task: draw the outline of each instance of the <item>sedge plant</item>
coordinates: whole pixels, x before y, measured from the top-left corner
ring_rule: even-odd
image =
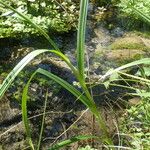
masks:
[[[96,118],[100,128],[103,131],[101,137],[98,138],[99,139],[101,140],[103,144],[111,145],[113,148],[113,142],[109,134],[106,124],[101,115],[100,111],[97,107],[90,92],[86,85],[85,78],[85,61],[84,63],[85,57],[84,59],[85,53],[85,38],[86,24],[87,16],[88,4],[88,0],[81,0],[80,3],[80,10],[78,27],[77,36],[77,49],[76,47],[77,55],[77,66],[74,66],[71,62],[68,57],[61,52],[56,44],[49,36],[44,30],[37,25],[25,15],[17,11],[2,0],[0,0],[0,3],[1,7],[5,7],[11,10],[17,14],[18,16],[22,18],[22,20],[27,22],[35,28],[48,40],[50,44],[54,49],[50,50],[46,49],[41,49],[33,51],[23,58],[14,68],[8,75],[0,86],[0,99],[1,99],[6,91],[10,86],[16,77],[23,68],[31,61],[37,56],[43,53],[52,53],[56,55],[62,59],[69,67],[79,83],[82,89],[82,93],[78,90],[72,85],[52,73],[40,68],[35,71],[31,76],[26,85],[23,91],[22,100],[22,117],[26,132],[27,136],[27,139],[32,150],[36,149],[32,141],[31,133],[28,119],[27,114],[27,100],[28,90],[30,83],[35,76],[37,74],[41,74],[48,77],[49,78],[60,84],[60,85],[66,89],[79,99],[93,114]],[[146,63],[150,63],[150,58],[146,58],[141,60],[133,62],[129,64],[125,65],[113,70],[108,71],[100,80],[100,82],[101,82],[114,73],[133,66]],[[96,138],[98,137],[92,136],[79,136],[57,145],[53,147],[53,149],[57,149],[65,145],[75,142],[79,140],[84,140],[90,138]]]
[[[97,119],[99,125],[103,133],[101,140],[103,141],[103,143],[112,145],[113,143],[110,137],[109,136],[107,128],[104,120],[103,120],[101,115],[86,85],[85,80],[85,70],[84,72],[85,64],[84,60],[85,50],[85,38],[86,24],[87,16],[88,4],[88,0],[81,0],[80,5],[80,10],[78,27],[77,38],[77,66],[73,66],[71,62],[68,57],[63,54],[59,49],[53,40],[49,37],[47,33],[26,16],[23,14],[17,11],[13,8],[1,0],[0,3],[2,6],[7,8],[13,11],[14,12],[25,21],[27,22],[34,27],[47,39],[54,49],[52,50],[42,49],[36,50],[30,53],[21,60],[8,75],[1,85],[0,86],[0,98],[3,98],[2,97],[20,71],[29,63],[32,59],[40,54],[47,52],[53,53],[58,56],[64,61],[65,61],[79,82],[84,94],[83,94],[70,84],[65,81],[52,73],[47,71],[40,68],[35,71],[32,75],[25,87],[23,91],[22,102],[22,118],[24,123],[28,141],[30,145],[31,149],[34,149],[34,144],[33,146],[31,135],[28,118],[27,115],[27,98],[28,88],[33,77],[38,73],[42,74],[55,81],[61,85],[66,89],[69,91],[79,99],[80,99],[82,103],[86,105],[91,111]]]

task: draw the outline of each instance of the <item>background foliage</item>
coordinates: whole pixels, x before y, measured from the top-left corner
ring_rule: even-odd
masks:
[[[150,134],[149,130],[150,124],[150,107],[149,98],[145,98],[147,99],[142,99],[142,101],[139,105],[130,107],[127,111],[125,115],[125,116],[122,117],[122,122],[120,126],[121,131],[127,135],[124,141],[125,143],[134,149],[149,149],[150,143]]]
[[[128,25],[128,27],[133,29],[134,28],[135,30],[136,26],[138,28],[144,27],[145,29],[148,25],[146,21],[142,18],[134,11],[133,7],[138,10],[139,10],[145,14],[145,15],[149,16],[150,12],[150,0],[120,0],[120,1],[117,5],[120,9],[121,7],[121,13],[120,18],[124,18],[123,24]],[[143,25],[143,20],[146,23],[144,24]],[[121,20],[122,22],[122,19]]]
[[[75,2],[71,0],[65,1],[58,0],[60,1],[53,0],[49,1],[50,0],[28,0],[26,1],[22,0],[18,1],[12,0],[6,0],[6,1],[9,5],[13,7],[19,12],[23,13],[31,19],[35,23],[40,26],[48,32],[49,31],[66,32],[74,28],[76,28],[78,17],[78,12],[79,6],[78,2]],[[1,18],[0,19],[0,27],[1,29],[0,34],[0,38],[12,36],[18,36],[18,33],[22,33],[27,34],[27,33],[32,34],[38,34],[38,33],[31,25],[27,24],[25,20],[22,19],[11,11],[3,7],[0,7]]]

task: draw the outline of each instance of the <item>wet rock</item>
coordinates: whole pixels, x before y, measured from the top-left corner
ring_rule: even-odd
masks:
[[[32,47],[24,47],[20,46],[17,46],[13,47],[13,48],[11,56],[11,59],[12,61],[23,58],[25,56],[34,50],[36,50]]]
[[[150,49],[150,45],[149,44],[150,40],[149,39],[145,39],[138,36],[124,36],[126,37],[119,38],[114,41],[111,45],[110,48],[113,50],[108,51],[106,55],[105,55],[108,60],[115,61],[117,63],[119,63],[119,65],[127,63],[144,57],[144,56],[148,55]],[[145,40],[145,44],[144,42]]]
[[[114,28],[111,32],[112,35],[116,37],[120,37],[124,35],[125,31],[121,28],[119,27],[115,27],[117,28]]]
[[[88,8],[88,17],[90,17],[93,12],[94,8],[94,4],[93,3],[89,3]]]
[[[107,47],[110,43],[111,42],[113,37],[111,37],[111,34],[110,36],[109,31],[104,28],[100,26],[99,26],[95,28],[94,31],[98,39],[97,38],[98,43],[100,43],[103,47]]]
[[[99,75],[103,74],[106,70],[111,68],[114,67],[114,64],[112,63],[109,64],[109,62],[106,58],[105,54],[106,54],[108,49],[108,45],[110,45],[114,38],[114,37],[110,35],[109,31],[106,29],[101,25],[97,25],[94,29],[94,31],[95,35],[91,38],[91,44],[87,46],[90,47],[88,46],[94,47],[94,50],[90,51],[89,50],[90,61],[89,59],[90,65],[90,72],[94,72],[92,73],[95,74]]]
[[[19,40],[14,38],[15,39],[11,38],[1,38],[0,41],[0,63],[2,60],[2,62],[6,61],[5,62],[9,60],[11,57],[11,53],[13,52],[12,47],[13,47],[19,44]]]
[[[131,49],[124,49],[122,50],[108,51],[107,55],[106,53],[106,58],[111,61],[115,61],[114,60],[117,62],[121,63],[121,64],[133,61],[134,60],[139,58],[139,59],[146,54],[146,52],[137,50],[135,49],[129,50]]]
[[[96,48],[91,58],[90,65],[91,71],[96,73],[97,74],[103,74],[110,69],[113,68],[119,67],[119,66],[141,58],[149,56],[150,44],[150,40],[130,33],[123,34],[125,35],[122,37],[116,38],[115,41],[113,36],[113,38],[106,32],[107,33],[106,37],[110,36],[108,37],[110,38],[103,38],[104,35],[105,37],[105,32],[104,32],[100,30],[102,28],[98,28],[96,33],[97,37],[97,41]],[[103,42],[103,39],[107,41],[106,43],[109,43],[107,46],[107,44],[104,46],[101,42],[101,38]]]

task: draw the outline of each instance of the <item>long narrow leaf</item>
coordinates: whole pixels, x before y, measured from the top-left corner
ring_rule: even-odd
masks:
[[[72,64],[67,56],[60,52],[55,50],[51,50],[51,52],[55,54],[60,57],[60,58],[66,62],[66,63],[70,68],[76,77],[78,79],[79,79],[79,75],[78,71]]]
[[[82,92],[80,92],[70,84],[64,80],[57,76],[43,69],[39,68],[36,72],[37,73],[39,73],[44,75],[53,80],[62,86],[70,92],[75,96],[81,100],[82,102],[83,103],[88,107],[93,110],[94,109],[96,108],[93,107],[93,103],[86,98],[83,94],[80,93]]]
[[[53,47],[54,49],[59,50],[59,49],[57,45],[55,43],[49,36],[46,32],[46,31],[41,28],[41,27],[36,24],[29,18],[23,14],[24,13],[19,12],[12,7],[7,4],[1,0],[0,0],[0,4],[11,10],[17,14],[25,20],[36,29],[46,38]]]
[[[103,80],[114,73],[122,70],[130,67],[136,66],[142,64],[150,64],[150,58],[145,58],[138,60],[127,64],[112,70],[110,70],[107,72],[106,73],[106,74],[102,76],[100,80]]]
[[[67,82],[55,75],[43,69],[40,68],[36,70],[32,75],[26,85],[23,91],[22,100],[22,116],[25,127],[26,132],[27,134],[27,138],[32,149],[33,146],[31,136],[29,124],[27,116],[27,100],[28,90],[30,83],[34,76],[38,73],[42,74],[53,80],[61,85],[66,89],[69,91],[75,96],[83,102],[81,103],[83,103],[93,112],[95,112],[95,105],[90,101],[80,92],[75,88]]]
[[[58,56],[63,60],[66,62],[66,63],[70,68],[76,76],[78,79],[78,71],[76,69],[71,63],[67,56],[66,56],[62,53],[60,51],[54,50],[40,49],[42,50],[38,49],[40,50],[36,50],[30,53],[21,60],[8,75],[0,86],[0,100],[4,94],[9,87],[16,77],[29,62],[35,57],[42,53],[49,52],[53,53]]]
[[[136,93],[129,93],[135,96],[139,96],[143,98],[150,98],[150,92],[143,92],[139,93],[140,92]]]
[[[8,75],[0,86],[0,99],[1,99],[5,92],[14,80],[16,77],[25,66],[35,57],[42,53],[50,51],[51,50],[46,50],[42,49],[44,50],[40,49],[42,50],[36,50],[30,53],[21,60]]]
[[[131,6],[131,7],[136,14],[142,19],[150,24],[150,17],[146,15],[141,11],[133,6]]]
[[[34,150],[34,148],[31,136],[30,128],[28,119],[27,114],[27,98],[28,88],[33,77],[35,76],[36,72],[34,72],[31,76],[25,87],[23,91],[22,100],[22,118],[25,128],[27,136],[27,139],[32,150]]]
[[[42,120],[40,132],[38,143],[37,148],[36,150],[40,150],[42,138],[43,133],[44,129],[45,119],[46,114],[46,110],[48,98],[48,88],[45,95],[45,97],[44,108]]]
[[[81,78],[84,80],[84,63],[85,47],[85,36],[86,24],[87,16],[88,4],[88,0],[81,0],[80,7],[80,14],[78,28],[77,43],[77,57],[78,69],[80,73]]]
[[[85,135],[80,136],[82,135],[78,136],[76,136],[69,139],[61,142],[55,145],[51,148],[47,149],[50,150],[58,150],[63,147],[67,146],[73,143],[83,140],[94,139],[98,139],[98,137],[97,136]]]

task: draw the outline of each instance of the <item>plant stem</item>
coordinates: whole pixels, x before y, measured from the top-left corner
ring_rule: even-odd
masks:
[[[93,109],[89,108],[96,118],[98,122],[98,124],[100,128],[101,129],[102,129],[104,136],[103,134],[103,138],[100,139],[105,139],[102,141],[107,142],[107,144],[113,145],[113,143],[111,139],[110,137],[109,139],[109,134],[107,130],[107,126],[103,118],[102,119],[101,111],[98,111],[98,110],[94,101],[85,83],[86,82],[80,81],[79,80],[81,87],[82,87],[84,92],[85,92],[86,97],[91,101],[93,106],[92,108]]]
[[[88,0],[81,0],[80,3],[80,8],[79,21],[78,25],[77,40],[77,67],[79,71],[80,77],[81,78],[83,79],[81,80],[85,80],[84,70],[85,68],[84,62],[85,52],[85,40],[86,24],[87,18],[88,4]]]
[[[46,108],[48,96],[48,90],[47,88],[45,99],[44,109],[43,113],[42,122],[40,133],[39,138],[37,149],[38,150],[40,150],[41,141],[44,127],[44,123],[45,121],[44,122],[45,118]]]

